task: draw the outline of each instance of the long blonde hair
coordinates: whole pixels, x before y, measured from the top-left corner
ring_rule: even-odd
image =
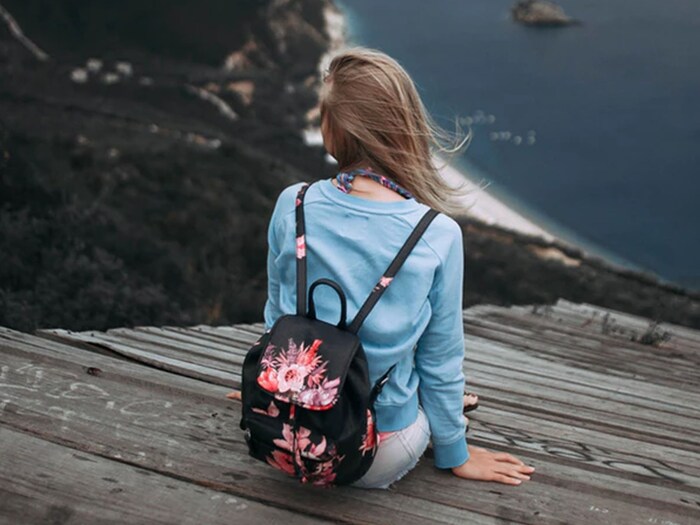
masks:
[[[396,60],[378,50],[360,46],[344,49],[332,58],[327,69],[323,73],[320,94],[320,110],[322,124],[331,138],[327,148],[343,170],[365,159],[370,160],[389,177],[412,193],[418,201],[450,215],[464,214],[465,206],[454,200],[468,193],[466,181],[455,186],[447,183],[434,163],[434,154],[448,154],[449,159],[471,141],[471,131],[463,138],[447,132],[438,126],[427,111],[410,76]],[[447,148],[442,142],[457,144]],[[456,120],[456,127],[461,130]]]

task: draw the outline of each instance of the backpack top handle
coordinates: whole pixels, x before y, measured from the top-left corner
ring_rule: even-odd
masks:
[[[376,284],[347,329],[353,333],[357,333],[366,317],[371,311],[432,221],[441,213],[431,207],[422,217],[380,279]],[[306,292],[307,277],[306,256],[306,245],[303,201],[306,192],[313,182],[302,185],[298,192],[295,205],[296,217],[296,233],[297,291],[297,315],[307,315]],[[341,316],[341,323],[345,323],[345,311]],[[341,306],[346,306],[343,302],[344,294],[341,298]],[[319,284],[320,279],[313,284]],[[337,286],[336,282],[328,280],[331,282]]]
[[[316,287],[322,284],[326,284],[334,289],[340,298],[341,308],[340,318],[339,322],[336,326],[343,330],[347,329],[346,321],[347,315],[347,302],[345,294],[339,284],[330,279],[324,278],[320,278],[312,283],[309,289],[309,304],[308,317],[312,319],[316,319],[316,314],[313,293]]]

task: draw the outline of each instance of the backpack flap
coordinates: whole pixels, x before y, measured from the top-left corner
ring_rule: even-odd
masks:
[[[360,346],[360,341],[356,334],[341,329],[325,321],[297,315],[282,315],[271,328],[269,341],[259,360],[257,375],[257,384],[280,401],[294,404],[307,409],[320,411],[332,408],[337,401],[342,390],[352,359]]]

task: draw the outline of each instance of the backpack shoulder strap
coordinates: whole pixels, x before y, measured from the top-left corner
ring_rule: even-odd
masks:
[[[431,222],[440,212],[431,208],[422,217],[368,297],[347,329],[353,333],[357,333],[364,320],[371,311],[394,277]],[[307,315],[307,288],[306,239],[303,198],[313,182],[304,184],[298,191],[295,204],[296,234],[297,298],[297,315]]]
[[[353,333],[357,333],[363,322],[386,289],[400,268],[431,222],[440,212],[431,208],[425,213],[407,239],[383,275],[377,283],[349,326],[348,330]]]
[[[297,194],[295,205],[296,235],[297,297],[297,315],[307,315],[307,299],[306,295],[307,281],[306,246],[304,212],[303,202],[306,192],[313,182],[311,183],[305,183],[299,190]]]

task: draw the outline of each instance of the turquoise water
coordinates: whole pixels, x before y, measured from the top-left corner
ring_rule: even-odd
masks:
[[[559,2],[569,14],[583,21],[581,26],[551,29],[526,28],[510,20],[511,1],[483,0],[426,2],[415,0],[350,0],[338,2],[348,18],[351,42],[381,49],[397,59],[411,73],[428,108],[442,126],[453,130],[455,117],[474,130],[474,140],[457,165],[478,173],[490,184],[489,190],[558,235],[614,262],[655,273],[663,279],[700,289],[700,205],[700,3],[688,0],[638,1],[567,0]]]

